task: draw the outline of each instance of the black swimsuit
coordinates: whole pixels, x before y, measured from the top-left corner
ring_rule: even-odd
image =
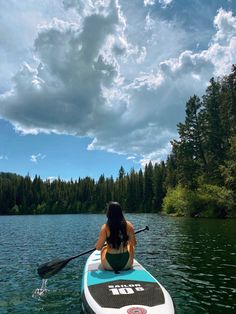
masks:
[[[124,252],[115,254],[109,253],[107,251],[106,256],[107,261],[112,268],[117,271],[122,270],[126,265],[129,259],[130,255],[128,251]]]

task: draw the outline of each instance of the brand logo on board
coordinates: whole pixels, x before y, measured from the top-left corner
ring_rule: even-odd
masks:
[[[114,295],[118,295],[123,294],[123,295],[128,294],[133,294],[137,292],[144,291],[144,288],[139,284],[123,284],[119,285],[108,285],[108,288],[110,292]]]
[[[146,314],[147,312],[147,310],[143,308],[137,307],[133,307],[127,310],[127,312],[129,314]]]

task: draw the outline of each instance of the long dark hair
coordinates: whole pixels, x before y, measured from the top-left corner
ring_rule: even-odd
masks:
[[[108,237],[107,242],[112,248],[117,249],[120,247],[120,246],[122,242],[124,246],[126,245],[128,240],[127,229],[127,224],[123,214],[122,209],[119,203],[117,202],[111,202],[108,204],[107,213],[107,224],[109,228],[110,232],[110,236]]]

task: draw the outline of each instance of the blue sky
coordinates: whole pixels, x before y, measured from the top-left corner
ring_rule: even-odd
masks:
[[[59,177],[66,179],[90,176],[96,179],[102,174],[116,176],[121,165],[128,171],[133,167],[137,170],[150,160],[154,162],[164,160],[170,151],[170,140],[177,137],[176,124],[184,119],[185,103],[192,94],[202,96],[211,77],[228,74],[233,63],[236,63],[236,2],[228,0],[95,0],[40,0],[8,1],[0,0],[1,9],[0,17],[0,171],[22,174],[39,175],[43,178]]]

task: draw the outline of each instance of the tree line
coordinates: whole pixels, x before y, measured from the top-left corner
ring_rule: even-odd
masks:
[[[154,164],[150,162],[145,168],[138,171],[131,169],[129,173],[125,173],[124,167],[120,168],[117,178],[106,178],[102,174],[97,181],[89,177],[69,181],[64,181],[59,178],[53,181],[43,180],[37,175],[32,180],[29,175],[25,177],[9,173],[0,173],[0,214],[49,214],[95,212],[104,212],[106,203],[112,200],[119,201],[124,209],[130,212],[157,212],[162,211],[168,214],[207,217],[215,217],[236,216],[236,66],[233,64],[232,71],[229,75],[217,79],[212,78],[201,100],[197,95],[193,95],[186,103],[186,109],[185,120],[177,125],[179,138],[172,141],[172,149],[166,161]]]
[[[37,174],[32,180],[29,175],[25,177],[10,173],[0,173],[0,215],[13,214],[50,214],[73,213],[104,212],[107,203],[112,200],[119,201],[123,208],[131,212],[154,211],[160,211],[162,202],[165,192],[163,184],[164,180],[165,165],[164,162],[154,165],[150,162],[144,169],[136,173],[133,168],[128,175],[122,166],[119,171],[117,179],[113,179],[113,177],[107,178],[102,174],[97,181],[89,177],[79,178],[78,180],[64,181],[59,178],[53,181],[47,180],[42,180]]]

